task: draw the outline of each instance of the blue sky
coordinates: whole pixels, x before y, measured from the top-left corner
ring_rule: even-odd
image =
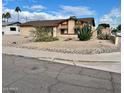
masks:
[[[114,26],[120,23],[120,10],[121,0],[2,0],[3,6],[3,12],[7,12],[8,11],[11,13],[12,17],[10,20],[11,21],[16,21],[17,19],[17,13],[15,13],[14,9],[17,5],[18,6],[20,7],[22,11],[20,14],[20,20],[21,22],[25,22],[27,17],[28,22],[29,21],[32,20],[36,20],[53,19],[60,19],[67,18],[70,16],[83,17],[81,18],[86,17],[94,17],[96,22],[96,24],[101,23],[109,23],[113,26]]]

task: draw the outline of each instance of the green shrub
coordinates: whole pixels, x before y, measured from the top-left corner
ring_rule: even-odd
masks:
[[[79,40],[84,41],[89,40],[92,36],[91,26],[88,24],[84,25],[83,28],[79,27],[78,27],[75,29],[78,35]]]
[[[47,42],[59,40],[57,39],[59,38],[55,37],[49,36],[51,37],[44,37],[35,39],[35,42]]]
[[[121,31],[121,25],[120,23],[117,27],[117,30],[120,31]]]
[[[112,32],[113,33],[115,33],[119,31],[117,29],[113,29]]]
[[[52,28],[49,28],[37,27],[35,31],[32,31],[34,35],[34,41],[37,42],[48,42],[58,40],[58,38],[57,37],[53,37],[52,34],[52,30],[53,32]]]
[[[97,28],[100,27],[107,28],[108,27],[109,29],[110,25],[109,24],[103,23],[101,24],[99,24]]]

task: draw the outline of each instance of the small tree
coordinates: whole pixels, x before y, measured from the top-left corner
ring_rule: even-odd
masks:
[[[2,15],[2,20],[5,21],[6,15],[4,12]]]
[[[8,19],[11,18],[11,15],[8,11],[5,15],[5,17],[7,20],[8,23]]]
[[[18,14],[18,21],[19,23],[19,12],[21,12],[21,10],[19,6],[18,5],[15,9],[15,13],[16,11]]]
[[[77,20],[76,16],[70,16],[70,19],[75,20]]]
[[[84,41],[89,40],[92,36],[92,28],[89,24],[85,24],[82,28],[80,27],[78,27],[75,29],[78,35],[79,40]]]

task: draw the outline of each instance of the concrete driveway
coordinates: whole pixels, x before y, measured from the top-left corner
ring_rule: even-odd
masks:
[[[93,69],[89,69],[87,68],[74,66],[56,63],[54,63],[46,61],[42,61],[35,59],[22,57],[20,56],[15,56],[3,55],[3,69],[2,79],[3,86],[3,93],[121,93],[121,78],[120,74],[116,73],[102,71]]]

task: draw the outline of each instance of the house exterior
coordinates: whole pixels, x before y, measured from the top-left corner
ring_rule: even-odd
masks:
[[[80,21],[81,25],[85,24],[86,23],[92,24],[91,25],[93,29],[95,25],[94,18],[80,18],[76,19],[71,17],[67,19],[51,20],[46,20],[32,21],[21,24],[20,29],[20,34],[24,36],[28,36],[32,35],[31,32],[33,30],[35,30],[35,27],[51,27],[53,30],[53,37],[77,37],[76,33],[75,28],[77,24],[77,20]]]
[[[18,22],[2,22],[2,34],[5,35],[3,34],[8,35],[9,35],[18,34],[16,35],[20,34],[20,24],[22,23]]]

